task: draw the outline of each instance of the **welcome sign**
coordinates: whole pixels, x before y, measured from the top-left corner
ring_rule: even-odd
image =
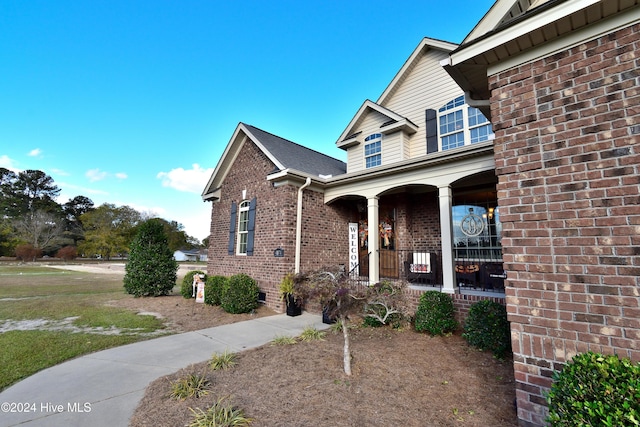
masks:
[[[359,266],[359,259],[358,234],[359,228],[358,223],[349,223],[349,273]]]

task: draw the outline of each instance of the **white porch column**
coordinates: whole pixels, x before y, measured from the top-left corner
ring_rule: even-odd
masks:
[[[379,205],[377,197],[368,198],[367,212],[368,214],[368,240],[369,262],[369,283],[372,284],[378,283],[380,275],[379,255],[378,251],[379,247]]]
[[[446,293],[453,294],[458,292],[458,285],[455,279],[455,264],[453,246],[453,232],[452,209],[452,192],[450,186],[439,187],[439,199],[440,221],[441,235],[443,286],[442,291]]]

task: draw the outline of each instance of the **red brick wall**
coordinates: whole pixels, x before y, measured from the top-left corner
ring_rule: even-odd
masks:
[[[544,426],[546,405],[543,395],[551,383],[551,374],[578,353],[590,350],[640,360],[640,139],[639,42],[640,24],[545,58],[490,76],[492,119],[496,135],[495,146],[496,171],[499,178],[498,197],[503,227],[502,245],[508,278],[506,282],[507,305],[511,323],[519,417],[522,426]]]
[[[349,267],[348,250],[348,222],[357,222],[356,207],[340,200],[328,205],[324,204],[324,195],[318,192],[310,191],[305,191],[303,198],[303,216],[301,242],[301,264],[300,268],[302,272],[314,270],[327,266],[344,265],[345,269]]]
[[[221,200],[212,204],[210,245],[208,254],[207,271],[209,275],[229,276],[240,273],[247,274],[256,280],[261,290],[266,293],[266,305],[281,312],[284,308],[279,293],[279,283],[286,274],[295,270],[295,239],[297,198],[298,188],[290,185],[275,187],[265,179],[274,169],[274,165],[252,142],[246,142],[221,188]],[[339,202],[333,205],[323,205],[323,194],[306,189],[303,198],[302,271],[340,263],[347,264],[348,248],[347,224],[349,220],[345,206]],[[254,256],[228,255],[228,250],[231,202],[241,203],[244,189],[248,200],[257,197]],[[284,257],[274,257],[273,252],[277,248],[284,248]]]
[[[430,192],[413,195],[405,195],[390,197],[390,201],[397,206],[397,220],[396,229],[398,237],[397,249],[404,250],[427,250],[440,249],[441,243],[439,202],[437,192]],[[382,200],[386,202],[387,198],[383,198]]]
[[[210,248],[208,254],[207,271],[208,275],[218,275],[229,276],[240,273],[247,274],[256,280],[261,290],[267,293],[267,304],[276,309],[281,309],[277,287],[283,276],[294,269],[295,215],[297,189],[292,186],[284,186],[275,188],[266,180],[266,176],[274,170],[274,164],[252,143],[247,141],[221,187],[221,200],[212,204]],[[242,200],[242,192],[246,189],[246,199],[257,198],[255,241],[254,256],[228,255],[228,249],[231,204],[235,201],[238,205]],[[273,250],[279,247],[285,250],[285,256],[281,258],[273,257]]]

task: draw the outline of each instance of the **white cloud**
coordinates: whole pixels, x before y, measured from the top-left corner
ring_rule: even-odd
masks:
[[[63,191],[67,191],[71,190],[79,192],[81,195],[106,196],[110,194],[105,191],[84,187],[69,183],[65,182],[61,182],[57,184]]]
[[[127,174],[123,172],[120,172],[115,174],[116,178],[121,179],[127,179],[128,177],[128,175]]]
[[[8,155],[3,155],[1,156],[0,157],[0,167],[2,167],[10,170],[17,173],[20,170],[14,165],[15,161],[7,156]]]
[[[97,169],[93,169],[86,171],[85,175],[89,180],[90,182],[94,182],[102,180],[106,178],[108,174],[106,174],[108,173],[96,168]]]
[[[177,168],[167,172],[161,172],[157,174],[157,178],[161,179],[163,187],[169,187],[179,191],[200,194],[203,190],[213,170],[212,168],[206,169],[201,168],[198,164],[193,164],[192,169],[186,170],[182,168]]]
[[[54,168],[50,169],[51,173],[62,176],[70,176],[70,173],[66,172],[66,171]]]
[[[36,149],[32,149],[28,154],[28,156],[33,157],[37,157],[41,155],[42,154],[42,150],[39,148],[34,148]]]

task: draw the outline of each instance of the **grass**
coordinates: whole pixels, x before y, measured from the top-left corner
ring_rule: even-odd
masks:
[[[41,370],[81,355],[112,347],[127,344],[141,339],[133,335],[124,336],[46,331],[31,330],[29,331],[11,331],[0,334],[0,390]]]
[[[297,343],[297,341],[295,337],[283,336],[277,336],[271,341],[272,345],[292,345]]]
[[[232,368],[236,363],[236,354],[227,350],[222,353],[214,353],[211,358],[209,362],[209,367],[213,370],[222,370]]]
[[[245,416],[243,410],[234,408],[228,400],[228,398],[222,397],[216,401],[206,412],[199,408],[194,409],[189,408],[194,416],[188,427],[208,427],[212,426],[231,427],[240,427],[249,426],[253,420]]]
[[[130,311],[105,305],[109,301],[127,297],[123,290],[122,275],[96,274],[55,269],[33,264],[14,265],[10,264],[0,264],[0,327],[8,321],[48,320],[58,322],[68,318],[69,327],[84,328],[79,330],[47,330],[45,326],[35,330],[16,330],[0,333],[0,391],[14,383],[38,371],[85,354],[146,339],[149,333],[162,332],[164,325],[162,321],[152,316],[140,316]],[[110,335],[100,334],[101,330],[116,330],[115,334]]]
[[[300,340],[303,341],[307,341],[324,340],[326,333],[323,331],[318,330],[311,326],[307,326],[303,331],[300,336]]]
[[[206,376],[201,374],[193,373],[172,383],[171,384],[171,397],[178,400],[184,400],[190,397],[199,398],[205,396],[209,393],[209,389],[210,383]]]

